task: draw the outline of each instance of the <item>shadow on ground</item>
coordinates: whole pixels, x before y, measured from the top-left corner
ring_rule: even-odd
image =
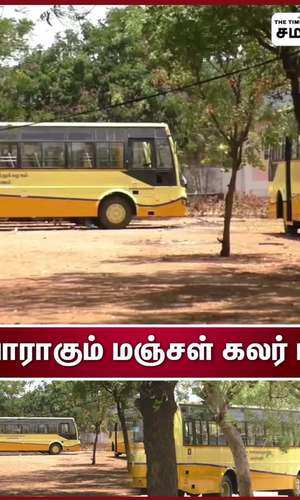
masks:
[[[264,265],[269,263],[268,257],[259,255],[243,256],[234,256],[228,260],[208,255],[195,256],[187,255],[171,256],[159,260],[159,262],[177,262],[178,266],[169,271],[157,269],[154,273],[146,274],[138,270],[138,265],[148,263],[155,269],[155,259],[143,258],[126,258],[126,262],[132,265],[132,272],[129,276],[116,273],[89,272],[85,273],[58,273],[46,278],[29,279],[27,286],[18,287],[17,282],[7,280],[0,282],[3,291],[0,311],[9,318],[16,311],[20,311],[24,314],[25,322],[30,310],[30,318],[36,315],[39,319],[44,310],[57,323],[57,315],[66,311],[74,311],[76,318],[75,322],[86,322],[85,313],[88,310],[91,323],[103,320],[102,310],[110,310],[113,318],[107,322],[134,323],[187,323],[199,322],[210,323],[214,322],[291,323],[300,321],[300,266],[291,265],[273,268],[269,265],[270,273],[264,271]],[[257,272],[247,271],[247,264],[259,264]],[[184,262],[195,264],[193,269],[180,268]],[[217,265],[224,261],[226,266]]]
[[[18,474],[17,479],[12,475],[1,475],[1,491],[0,496],[7,495],[46,496],[69,495],[100,496],[106,496],[122,494],[133,494],[137,492],[130,489],[130,480],[127,471],[124,467],[119,467],[101,463],[99,466],[74,465],[65,465],[62,467],[49,467],[49,470],[37,470],[28,474]],[[26,490],[21,486],[26,484]]]

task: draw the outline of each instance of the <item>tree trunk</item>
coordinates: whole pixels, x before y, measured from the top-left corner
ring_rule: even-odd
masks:
[[[241,436],[239,431],[231,424],[225,421],[225,419],[221,419],[218,423],[225,436],[232,454],[234,461],[237,477],[239,496],[253,496],[250,471],[247,453]]]
[[[127,461],[127,469],[130,470],[131,466],[131,449],[129,440],[127,424],[126,420],[123,405],[122,403],[119,399],[117,402],[117,409],[118,417],[120,422],[123,435],[125,450]]]
[[[230,257],[230,228],[232,215],[234,195],[236,187],[236,182],[237,174],[240,164],[237,154],[235,151],[232,158],[232,168],[230,181],[228,186],[228,190],[226,194],[225,201],[224,222],[222,242],[222,246],[220,254],[221,257]]]
[[[92,465],[96,465],[96,456],[98,440],[99,435],[100,431],[100,424],[98,421],[95,426],[95,436],[93,446],[92,463]]]
[[[178,496],[177,466],[174,433],[174,415],[177,409],[174,397],[175,382],[155,381],[153,382],[142,382],[140,392],[140,398],[137,403],[141,412],[143,417],[144,439],[144,443],[147,465],[147,488],[149,496]]]

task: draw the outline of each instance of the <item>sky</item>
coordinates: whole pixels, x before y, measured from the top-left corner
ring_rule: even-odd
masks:
[[[15,5],[5,5],[0,7],[0,17],[8,17],[18,19],[24,18],[25,17],[31,20],[36,24],[30,38],[30,45],[33,47],[40,44],[44,47],[49,47],[52,43],[58,33],[62,33],[67,29],[79,27],[79,24],[73,23],[68,19],[58,19],[53,15],[51,19],[52,26],[49,26],[47,22],[40,19],[41,14],[53,5],[31,5],[25,6]],[[96,22],[100,19],[104,19],[107,12],[112,6],[98,5],[85,5],[83,6],[77,6],[75,8],[81,12],[89,12],[87,19],[92,22]]]

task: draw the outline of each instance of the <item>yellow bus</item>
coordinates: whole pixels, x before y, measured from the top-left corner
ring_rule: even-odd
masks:
[[[24,123],[0,123],[0,218],[43,218],[92,219],[100,227],[108,229],[118,229],[125,228],[133,218],[164,217],[180,217],[186,215],[186,192],[180,172],[173,142],[167,125],[162,123]]]
[[[50,417],[0,417],[0,452],[44,452],[53,455],[57,455],[64,451],[80,451],[80,442],[77,427],[74,418],[64,417],[60,418]]]
[[[293,234],[297,234],[300,227],[300,148],[299,137],[291,139],[287,138],[280,144],[270,149],[265,156],[269,164],[269,214],[271,218],[276,218],[283,219],[286,233]]]
[[[111,447],[114,454],[116,458],[122,455],[126,455],[125,444],[122,430],[120,425],[117,421],[114,426],[114,431],[110,433],[111,441]],[[143,435],[141,432],[141,423],[139,418],[135,415],[131,415],[131,417],[128,417],[128,411],[126,414],[126,422],[129,442],[134,443],[142,441]]]
[[[246,445],[250,465],[252,482],[254,491],[276,491],[300,495],[300,453],[299,434],[300,412],[278,411],[268,412],[262,409],[246,408],[231,408],[228,415],[239,429]],[[181,404],[176,412],[174,422],[174,432],[176,448],[179,496],[185,493],[193,495],[208,494],[231,496],[238,493],[237,478],[231,452],[219,427],[205,407],[201,405]],[[136,433],[136,438],[132,445],[132,454],[131,473],[134,487],[144,490],[147,488],[146,473],[146,460],[141,433]],[[283,442],[287,451],[283,451]],[[140,420],[140,431],[143,425]],[[274,422],[270,428],[270,421]]]

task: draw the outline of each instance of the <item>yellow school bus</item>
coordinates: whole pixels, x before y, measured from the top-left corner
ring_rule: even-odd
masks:
[[[247,408],[231,408],[228,415],[239,429],[245,443],[250,464],[252,483],[254,491],[277,491],[300,495],[300,448],[298,432],[300,420],[300,412],[277,411],[267,412],[261,409]],[[231,496],[238,493],[237,478],[231,452],[226,444],[226,440],[210,413],[201,405],[195,405],[181,404],[175,414],[174,425],[174,433],[176,449],[179,494],[187,493],[192,495],[207,494],[213,494],[225,496]],[[136,439],[132,446],[132,453],[131,474],[134,487],[144,490],[147,488],[146,473],[146,459],[142,439]],[[283,440],[286,446],[286,451],[283,450]]]
[[[180,217],[186,215],[186,191],[179,170],[173,142],[167,125],[162,123],[24,123],[0,123],[0,218],[43,218],[92,219],[100,227],[108,229],[118,229],[125,228],[133,218],[164,217]]]
[[[131,414],[130,418],[127,411],[126,417],[126,421],[129,443],[136,443],[142,441],[143,435],[141,432],[141,426],[140,419],[135,415]],[[120,424],[117,421],[114,426],[114,431],[110,433],[111,441],[111,447],[114,454],[116,458],[122,455],[126,455],[126,452],[124,439]]]
[[[74,418],[62,417],[63,418],[45,417],[0,417],[0,452],[45,452],[51,455],[57,455],[64,451],[80,451],[80,442],[77,427]]]
[[[270,148],[266,155],[269,163],[269,214],[271,218],[276,218],[283,219],[286,233],[293,234],[297,234],[300,227],[300,150],[299,137],[295,138],[287,138],[275,147]]]

